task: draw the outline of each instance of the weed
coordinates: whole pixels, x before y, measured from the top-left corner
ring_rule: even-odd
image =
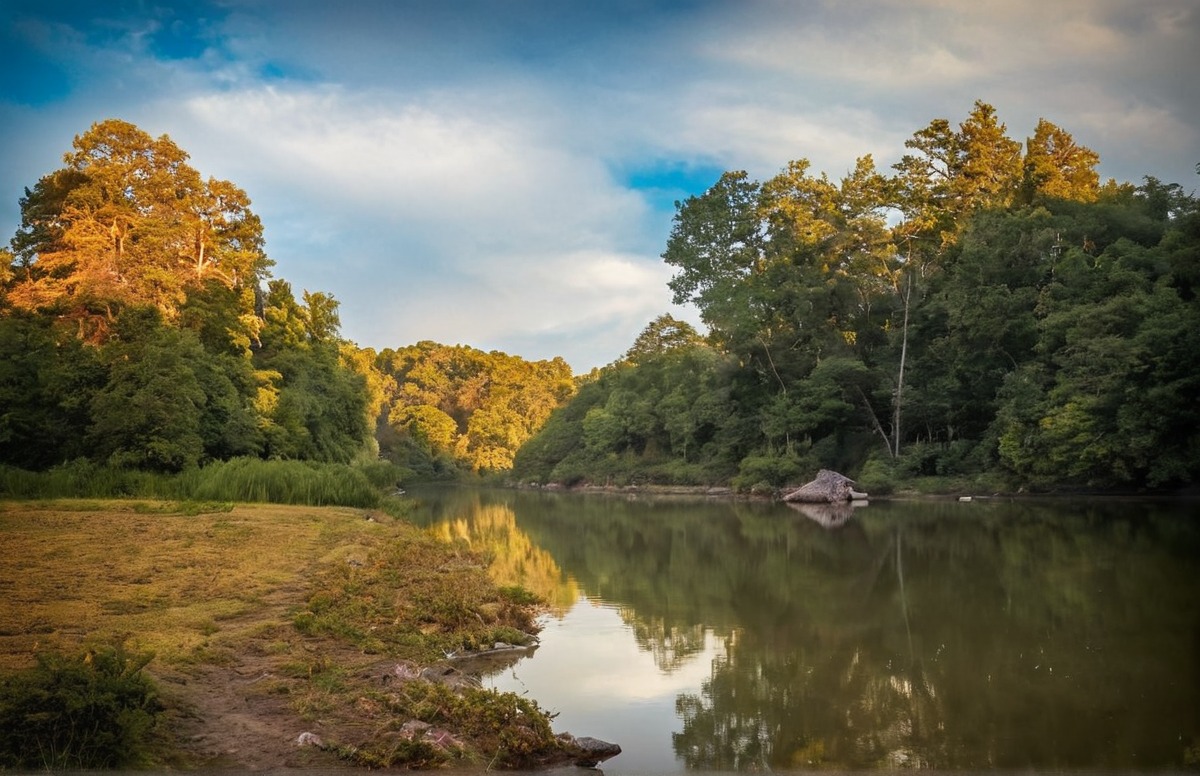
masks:
[[[387,720],[370,740],[357,746],[342,746],[335,749],[343,759],[370,767],[430,768],[473,755],[487,757],[492,767],[504,769],[532,767],[552,757],[562,748],[551,728],[552,715],[541,709],[535,702],[514,694],[476,688],[452,689],[443,684],[417,680],[402,683],[394,692],[371,694],[362,705]]]
[[[141,672],[153,655],[131,655],[119,641],[69,656],[54,652],[38,654],[35,667],[0,680],[0,766],[18,768],[70,769],[107,768],[145,764],[149,757],[149,740],[161,710],[155,685]]]

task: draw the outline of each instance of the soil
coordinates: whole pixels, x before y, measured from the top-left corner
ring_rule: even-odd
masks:
[[[184,670],[161,670],[154,672],[170,709],[168,716],[170,732],[184,766],[190,768],[264,772],[284,768],[338,767],[342,765],[335,755],[313,746],[302,746],[296,742],[302,732],[313,732],[314,724],[301,719],[289,702],[288,694],[279,691],[287,682],[283,669],[286,658],[266,653],[265,643],[272,631],[266,629],[260,638],[244,643],[244,647],[224,655],[219,665],[204,665]],[[227,625],[238,630],[253,630],[255,626],[283,621],[288,610],[303,603],[305,591],[297,586],[274,590],[261,608]],[[340,650],[335,658],[348,665],[363,661],[363,656],[354,650]],[[334,646],[322,643],[321,650],[327,655]]]

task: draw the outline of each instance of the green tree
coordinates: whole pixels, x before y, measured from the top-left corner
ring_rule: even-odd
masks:
[[[278,280],[270,282],[265,301],[261,346],[253,359],[258,372],[258,409],[262,417],[266,456],[345,463],[366,447],[372,427],[368,419],[369,396],[365,377],[343,363],[339,350],[341,343],[337,336],[337,302],[330,295],[305,293],[305,305],[297,302],[288,283]]]
[[[624,360],[635,363],[658,356],[672,349],[699,344],[703,340],[695,328],[685,321],[680,321],[667,313],[656,318],[640,333],[624,356]]]
[[[22,224],[13,241],[20,265],[8,294],[12,304],[23,309],[48,312],[75,322],[83,338],[103,343],[119,311],[127,306],[153,305],[167,322],[175,321],[190,289],[212,278],[230,286],[256,286],[270,264],[262,250],[261,226],[244,192],[226,181],[202,181],[198,172],[187,164],[187,155],[165,135],[155,139],[130,123],[112,119],[94,124],[89,131],[75,138],[73,151],[63,157],[67,166],[42,178],[21,200]]]
[[[104,357],[109,366],[109,380],[91,401],[92,422],[88,436],[89,443],[98,458],[118,466],[173,472],[196,466],[204,454],[204,440],[201,434],[201,421],[208,398],[193,367],[205,358],[200,344],[191,332],[164,327],[153,308],[132,308],[118,319],[111,342],[105,348]]]
[[[47,317],[15,311],[0,314],[0,462],[31,470],[40,470],[90,453],[85,437],[90,421],[91,399],[105,383],[106,372],[94,348],[84,345],[71,329],[58,325]]]

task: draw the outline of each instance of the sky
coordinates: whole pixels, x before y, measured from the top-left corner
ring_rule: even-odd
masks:
[[[1139,183],[1146,174],[1196,190],[1200,145],[1200,2],[1189,0],[379,0],[0,0],[0,245],[17,230],[22,191],[59,167],[75,136],[108,117],[123,119],[181,146],[203,176],[229,180],[247,192],[263,225],[274,274],[301,290],[329,292],[339,301],[343,337],[376,350],[430,340],[539,359],[563,356],[577,374],[619,359],[647,323],[666,312],[699,325],[694,309],[672,305],[669,267],[662,260],[677,201],[702,193],[728,169],[765,181],[799,158],[838,180],[866,153],[886,170],[904,154],[904,141],[938,117],[958,126],[978,99],[993,105],[1012,138],[1023,141],[1045,117],[1100,154],[1100,177]]]

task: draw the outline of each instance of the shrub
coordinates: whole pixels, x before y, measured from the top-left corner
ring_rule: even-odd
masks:
[[[733,479],[732,486],[741,491],[752,491],[765,485],[771,488],[777,488],[801,478],[816,471],[809,460],[793,455],[752,455],[743,459],[739,467],[739,472]]]
[[[132,656],[119,644],[93,648],[71,657],[56,653],[39,654],[34,668],[0,680],[0,768],[81,769],[145,765],[149,757],[149,740],[161,710],[155,685],[141,672],[153,655]]]
[[[890,457],[880,454],[874,454],[864,465],[856,479],[858,489],[863,490],[872,495],[883,496],[895,492],[898,477],[896,461]]]

